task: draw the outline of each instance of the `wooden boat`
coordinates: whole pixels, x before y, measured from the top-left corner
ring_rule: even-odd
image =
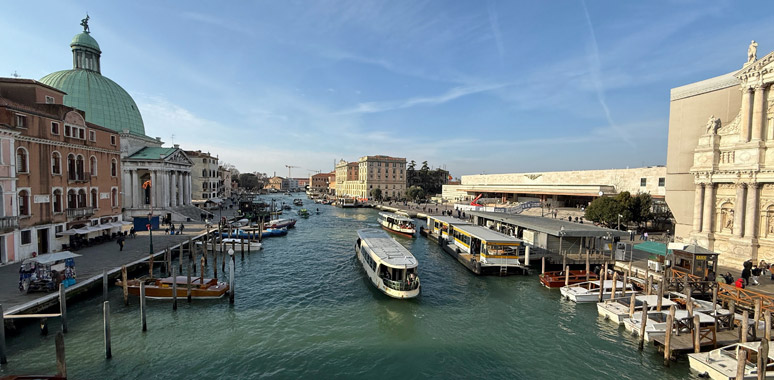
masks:
[[[294,228],[296,221],[296,219],[290,218],[285,219],[277,219],[271,220],[263,224],[266,229],[270,228],[276,229],[281,228]]]
[[[613,291],[613,287],[618,290],[623,289],[624,283],[620,281],[604,280],[602,289],[600,286],[600,281],[594,281],[582,282],[574,285],[562,286],[560,290],[562,298],[564,298],[578,303],[587,302],[598,302],[600,291],[602,291],[603,300],[610,299]],[[631,284],[626,284],[626,290],[625,294],[631,295],[631,292],[634,291]]]
[[[140,294],[140,285],[143,281],[145,284],[146,297],[152,299],[171,299],[173,296],[173,283],[177,282],[177,297],[187,297],[187,276],[175,276],[177,277],[155,278],[143,278],[128,280],[127,285],[129,294],[139,296]],[[191,277],[191,289],[192,298],[197,299],[216,299],[222,297],[229,289],[228,283],[224,282],[219,282],[215,279],[196,277]],[[120,279],[115,283],[119,286],[122,286],[122,281]]]
[[[564,286],[566,277],[564,271],[550,271],[539,275],[540,281],[543,285],[549,288],[558,288]],[[569,270],[568,284],[571,285],[586,281],[599,280],[597,273],[589,272],[587,277],[585,270]]]
[[[647,319],[645,331],[645,340],[649,341],[659,336],[665,336],[667,328],[667,317],[669,313],[668,309],[663,309],[660,311],[650,311],[645,313]],[[624,319],[623,324],[626,329],[636,335],[639,335],[641,327],[642,310],[634,313],[632,317]],[[700,312],[695,312],[694,315],[699,316],[699,323],[701,326],[714,325],[715,318]],[[675,320],[683,320],[689,318],[688,310],[678,309],[675,312]]]
[[[356,255],[370,281],[375,287],[388,296],[399,299],[414,298],[420,294],[420,283],[417,271],[418,267],[418,262],[410,252],[386,233],[377,229],[362,229],[357,231],[358,237],[355,247]]]
[[[297,206],[303,206],[303,200],[298,198],[293,200],[293,204]]]
[[[619,325],[623,324],[625,319],[629,317],[631,298],[617,298],[619,299],[609,300],[597,303],[598,314],[603,317]],[[635,312],[641,311],[644,303],[647,302],[649,311],[656,310],[658,301],[658,295],[637,295],[635,298]],[[666,309],[678,303],[666,298],[662,298],[662,309]]]
[[[760,342],[745,342],[743,343],[737,343],[716,349],[708,352],[700,353],[689,353],[688,358],[691,369],[698,372],[700,376],[718,380],[720,379],[729,380],[737,379],[738,357],[740,351],[746,351],[746,357],[744,373],[744,379],[758,379],[757,365]],[[766,369],[765,378],[770,379],[774,379],[774,350],[770,350],[766,362]]]
[[[380,212],[378,220],[381,226],[389,231],[410,237],[414,237],[416,231],[414,222],[411,218],[393,213],[385,212]]]

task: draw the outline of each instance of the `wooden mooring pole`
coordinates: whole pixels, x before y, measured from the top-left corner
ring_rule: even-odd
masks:
[[[57,370],[57,375],[63,378],[67,378],[67,373],[65,353],[65,346],[63,333],[61,331],[56,334],[55,340],[56,360]]]
[[[541,259],[541,274],[545,274],[546,260],[545,256],[544,255]]]
[[[66,294],[65,290],[64,285],[60,283],[59,286],[59,294],[60,312],[60,316],[62,327],[62,332],[66,334],[68,330],[67,321],[67,311]]]
[[[674,321],[675,315],[675,306],[670,306],[669,314],[667,318],[666,329],[665,334],[664,357],[664,365],[669,367],[671,359],[671,339]]]
[[[644,347],[645,335],[646,326],[648,318],[647,312],[648,308],[647,301],[643,301],[643,306],[642,306],[640,319],[641,321],[639,334],[638,347],[641,351]],[[635,297],[633,292],[632,299]]]
[[[768,362],[769,344],[769,340],[762,340],[759,349],[759,353],[758,358],[759,362],[758,369],[759,375],[759,379],[765,379],[766,375]]]
[[[177,279],[176,268],[172,266],[172,275],[173,281],[172,285],[173,295],[173,310],[177,310]]]
[[[651,275],[647,277],[646,291],[646,295],[649,296],[652,294],[653,276]]]
[[[154,278],[154,274],[153,270],[154,264],[154,256],[155,255],[151,254],[149,256],[149,276],[150,278]]]
[[[122,290],[125,307],[129,305],[128,288],[128,282],[127,284],[128,279],[127,270],[125,265],[123,265],[121,270],[122,286]]]
[[[234,285],[235,287],[234,281],[234,277],[235,263],[234,252],[232,248],[228,253],[231,259],[229,262],[229,303],[234,305],[234,296],[235,292]]]
[[[218,269],[217,256],[217,252],[213,251],[213,276],[216,281],[217,281],[218,277]]]
[[[0,304],[0,364],[7,364],[6,346],[5,335],[5,329],[4,314],[2,304]]]
[[[742,314],[742,320],[740,324],[740,335],[739,340],[743,343],[747,342],[747,335],[749,324],[749,314],[747,310],[744,310]]]
[[[240,238],[241,257],[241,259],[244,259],[245,247],[244,248],[245,243],[245,239],[244,238]]]
[[[142,328],[142,331],[145,332],[147,331],[146,315],[146,298],[145,283],[143,280],[140,284],[140,308]]]
[[[599,281],[599,289],[600,289],[598,301],[601,302],[603,301],[604,285],[607,279],[607,262],[605,262],[605,264],[600,274]]]
[[[635,312],[636,300],[636,294],[634,293],[632,293],[630,298],[629,313],[629,318],[633,318],[634,312]]]
[[[694,315],[693,318],[693,326],[692,330],[693,334],[693,338],[694,352],[696,353],[700,353],[701,351],[700,340],[700,319],[699,315]]]
[[[183,247],[182,243],[180,243],[178,251],[179,251],[179,266],[178,270],[181,274],[182,276],[183,270]]]
[[[766,310],[764,314],[765,328],[765,340],[771,340],[771,312],[767,310]]]
[[[569,266],[565,266],[564,268],[565,272],[565,286],[569,286]]]
[[[204,283],[204,264],[205,260],[203,256],[201,257],[200,258],[200,285],[203,285]]]
[[[171,250],[167,247],[165,251],[166,255],[167,265],[167,274],[171,276],[172,270],[173,270],[172,261],[172,254]]]
[[[108,360],[112,357],[111,343],[110,320],[110,310],[109,301],[104,301],[103,306],[103,319],[104,335],[104,339],[105,355]]]
[[[662,303],[664,294],[664,278],[662,277],[659,282],[658,296],[657,303],[657,311],[661,312],[662,307]]]
[[[744,379],[746,364],[747,354],[747,350],[740,350],[738,351],[737,360],[737,366],[736,379]]]
[[[187,300],[190,304],[192,300],[191,275],[192,265],[192,260],[188,261],[187,282]]]
[[[107,301],[108,299],[108,279],[107,270],[103,268],[102,284],[103,282],[103,301]]]

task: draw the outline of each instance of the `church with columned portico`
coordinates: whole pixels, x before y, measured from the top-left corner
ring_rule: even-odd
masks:
[[[741,267],[741,263],[747,260],[773,262],[774,258],[774,121],[774,93],[771,86],[774,81],[774,52],[757,59],[757,44],[754,40],[748,47],[747,60],[740,69],[730,73],[680,87],[671,90],[666,199],[676,219],[675,240],[696,243],[720,254],[719,261],[723,264]]]

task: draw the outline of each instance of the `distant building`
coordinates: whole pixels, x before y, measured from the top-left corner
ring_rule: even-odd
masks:
[[[315,174],[310,177],[311,184],[310,185],[310,191],[320,194],[333,194],[331,190],[331,183],[335,183],[335,172],[328,173],[321,173]]]
[[[193,164],[191,169],[192,185],[194,202],[199,201],[203,202],[209,199],[216,198],[220,195],[221,191],[220,186],[219,165],[217,156],[214,156],[207,152],[198,151],[184,151]]]
[[[221,166],[218,169],[219,189],[218,196],[222,198],[230,198],[232,194],[232,182],[231,171]]]
[[[294,179],[296,185],[295,189],[301,190],[305,190],[308,185],[309,187],[309,178],[293,178],[293,181]]]
[[[268,184],[264,186],[264,189],[269,190],[283,191],[287,190],[287,182],[284,177],[275,176],[270,178],[269,177]]]
[[[380,189],[383,198],[400,199],[405,197],[406,187],[406,159],[380,155],[362,157],[356,162],[347,162],[343,160],[337,164],[335,177],[337,196],[367,199],[371,197],[371,190]]]

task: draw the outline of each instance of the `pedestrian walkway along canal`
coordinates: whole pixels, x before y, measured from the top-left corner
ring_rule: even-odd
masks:
[[[68,374],[71,379],[190,378],[256,378],[260,376],[287,378],[418,378],[601,379],[605,378],[640,379],[648,378],[671,379],[695,377],[684,358],[667,368],[652,346],[638,352],[636,338],[611,323],[598,318],[595,304],[578,305],[559,299],[559,291],[542,288],[536,276],[476,277],[427,238],[394,237],[417,257],[423,293],[415,300],[391,300],[369,284],[353,253],[357,229],[377,226],[375,209],[343,209],[306,203],[313,216],[302,220],[284,237],[264,239],[264,250],[247,254],[243,261],[236,255],[236,305],[230,306],[227,298],[189,304],[183,299],[173,313],[171,302],[148,300],[148,332],[142,333],[138,299],[130,299],[130,306],[123,306],[121,290],[113,286],[110,292],[113,359],[104,359],[101,295],[70,306],[68,313],[69,332],[65,335]],[[20,334],[8,338],[9,365],[0,368],[0,374],[55,373],[54,338],[59,324],[51,322],[52,333],[41,337],[37,326],[26,326]],[[212,277],[212,262],[207,273]]]

